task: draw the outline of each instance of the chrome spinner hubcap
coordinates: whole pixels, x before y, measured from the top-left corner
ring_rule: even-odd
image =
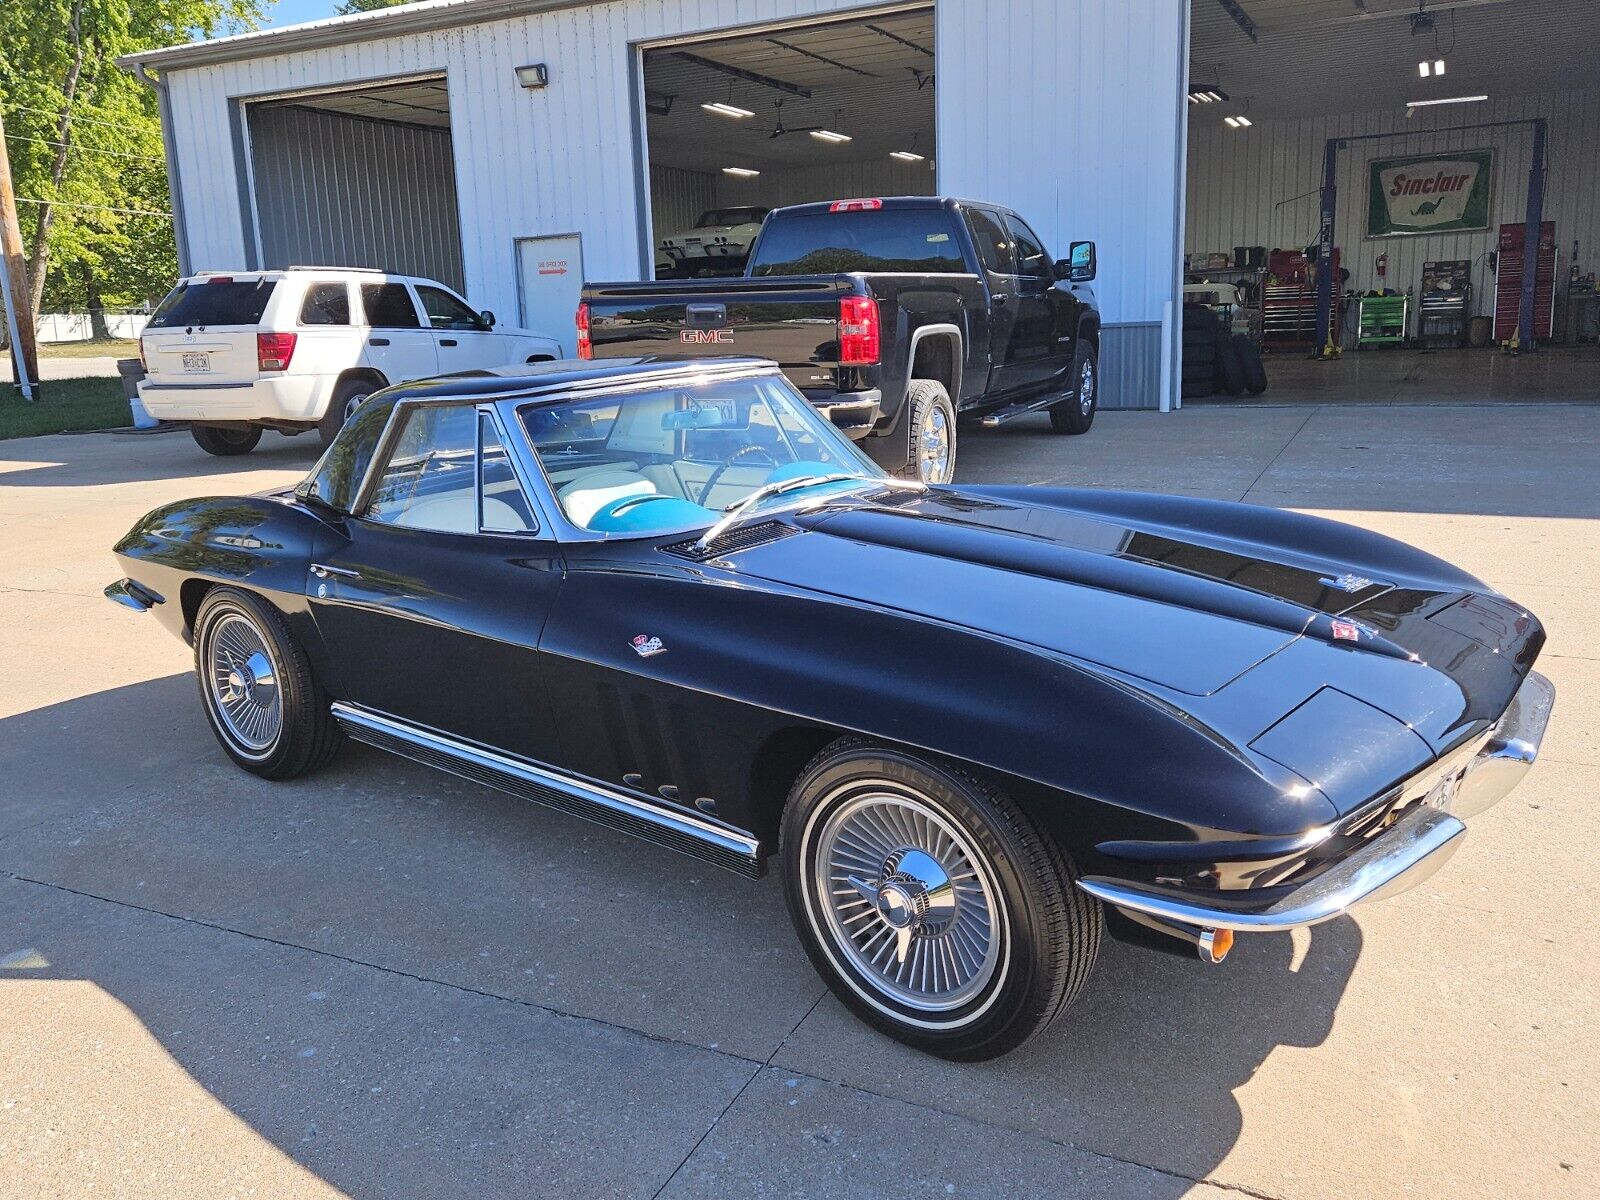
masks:
[[[1093,362],[1085,360],[1082,364],[1080,376],[1079,398],[1080,410],[1082,414],[1087,415],[1093,406],[1095,394],[1095,368]]]
[[[231,612],[218,618],[207,631],[208,682],[216,714],[235,744],[244,752],[258,754],[268,752],[277,740],[282,724],[282,701],[274,666],[263,638],[252,622]]]
[[[879,993],[921,1011],[944,1011],[964,1005],[980,993],[995,975],[1004,936],[999,915],[999,889],[965,834],[933,806],[911,796],[880,792],[856,797],[831,814],[819,833],[812,880],[834,942],[853,968]]]

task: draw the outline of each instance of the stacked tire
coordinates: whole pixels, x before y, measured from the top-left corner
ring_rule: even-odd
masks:
[[[1204,305],[1185,305],[1183,315],[1181,395],[1186,399],[1198,399],[1220,394],[1231,396],[1262,394],[1267,386],[1265,367],[1258,348],[1246,334],[1233,334],[1217,312]]]

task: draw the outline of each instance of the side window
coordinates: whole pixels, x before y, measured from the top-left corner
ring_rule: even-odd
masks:
[[[1023,276],[1054,280],[1053,266],[1040,240],[1020,218],[1008,215],[1006,223],[1014,243],[1017,262],[1016,274]]]
[[[432,327],[436,330],[467,331],[481,331],[482,325],[479,316],[467,305],[449,292],[437,287],[418,285],[417,292]]]
[[[527,499],[492,420],[486,412],[479,416],[480,456],[479,523],[482,530],[500,532],[533,532],[537,526]]]
[[[421,328],[415,306],[405,285],[400,283],[366,283],[361,286],[362,298],[367,324],[374,328],[400,329]]]
[[[1014,275],[1016,271],[1011,242],[995,214],[982,209],[966,208],[965,213],[982,265],[990,272],[1003,275]]]
[[[308,287],[303,301],[299,319],[302,325],[346,326],[350,324],[350,305],[348,289],[344,283],[328,282],[316,282]]]
[[[477,532],[477,409],[469,405],[416,407],[406,414],[365,514],[368,519],[387,524],[452,533]]]

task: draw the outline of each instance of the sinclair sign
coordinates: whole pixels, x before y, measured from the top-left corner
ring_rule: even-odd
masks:
[[[1372,160],[1369,164],[1368,238],[1488,229],[1493,150],[1479,150],[1395,159]]]

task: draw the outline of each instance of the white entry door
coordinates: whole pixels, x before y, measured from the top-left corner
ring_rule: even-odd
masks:
[[[566,357],[576,354],[575,315],[580,300],[583,278],[581,235],[569,234],[517,239],[520,288],[520,324],[531,332],[558,340]]]

